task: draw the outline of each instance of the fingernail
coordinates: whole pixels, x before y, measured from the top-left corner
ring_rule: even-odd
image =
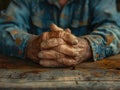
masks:
[[[42,52],[41,54],[40,52],[38,55],[39,58],[42,58],[43,56]]]
[[[78,44],[78,40],[75,40],[71,43],[74,45]]]
[[[41,48],[44,48],[45,47],[45,43],[43,41],[41,44]]]

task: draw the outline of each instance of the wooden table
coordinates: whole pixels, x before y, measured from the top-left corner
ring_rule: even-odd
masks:
[[[25,60],[14,58],[6,57],[1,55],[0,58],[0,90],[42,90],[84,90],[120,90],[120,55],[113,56],[103,60],[95,62],[86,62],[79,65],[74,70],[71,68],[43,68],[29,60]]]

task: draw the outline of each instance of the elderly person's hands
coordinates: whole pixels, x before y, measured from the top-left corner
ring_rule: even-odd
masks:
[[[62,29],[53,24],[52,26],[51,24],[51,30],[53,31],[50,33],[55,35],[56,32],[56,37],[58,38],[51,38],[46,40],[41,43],[41,51],[38,55],[39,59],[40,57],[40,63],[39,61],[40,65],[41,65],[45,67],[61,67],[74,66],[92,57],[92,53],[90,47],[90,46],[87,40],[81,37],[77,38],[77,37],[73,36],[70,32],[70,30],[66,30],[66,32]],[[77,42],[76,39],[76,37],[78,41],[78,43],[72,43],[74,42],[72,41],[76,42],[75,41]]]
[[[35,62],[40,63],[40,60],[42,60],[38,57],[38,53],[41,51],[41,52],[45,50],[40,51],[42,50],[40,49],[44,48],[48,48],[50,47],[62,45],[66,43],[66,42],[72,45],[76,45],[78,43],[77,38],[73,35],[64,31],[60,28],[57,27],[57,29],[56,28],[54,24],[51,25],[52,31],[50,32],[46,32],[44,33],[40,36],[33,36],[29,39],[28,44],[26,50],[26,57],[34,61]],[[44,42],[45,42],[48,41],[48,45],[46,46],[44,46]],[[43,42],[42,44],[41,46],[41,42]],[[55,30],[58,30],[56,31],[58,32],[54,31]],[[48,52],[50,51],[48,50],[47,50]],[[42,48],[41,47],[42,45]]]

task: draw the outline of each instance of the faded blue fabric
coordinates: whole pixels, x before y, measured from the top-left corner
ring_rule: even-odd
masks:
[[[2,11],[0,17],[0,53],[11,56],[15,56],[17,57],[24,58],[25,54],[25,49],[29,38],[33,35],[40,35],[44,32],[49,30],[49,26],[52,22],[63,28],[70,28],[73,34],[77,36],[78,37],[85,37],[90,43],[93,52],[93,56],[94,60],[99,60],[112,55],[118,54],[120,51],[120,18],[116,8],[116,0],[71,0],[66,4],[64,8],[63,8],[59,5],[58,0],[12,0],[9,6],[6,10]]]

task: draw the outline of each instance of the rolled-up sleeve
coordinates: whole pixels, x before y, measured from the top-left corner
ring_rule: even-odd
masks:
[[[93,32],[86,36],[85,36],[88,41],[90,42],[93,53],[93,57],[95,61],[98,60],[105,58],[112,55],[118,54],[120,51],[120,21],[119,17],[120,18],[116,8],[116,0],[93,0],[92,3],[92,7],[91,7],[93,11],[92,13],[93,17],[91,25],[93,30]]]
[[[30,17],[30,13],[29,9],[30,7],[27,0],[11,0],[11,2],[7,9],[2,11],[1,10],[0,17],[0,53],[10,56],[21,57],[19,58],[24,58],[25,54],[25,50],[27,43],[28,39],[32,36],[31,35],[27,33],[30,28],[29,21]]]

